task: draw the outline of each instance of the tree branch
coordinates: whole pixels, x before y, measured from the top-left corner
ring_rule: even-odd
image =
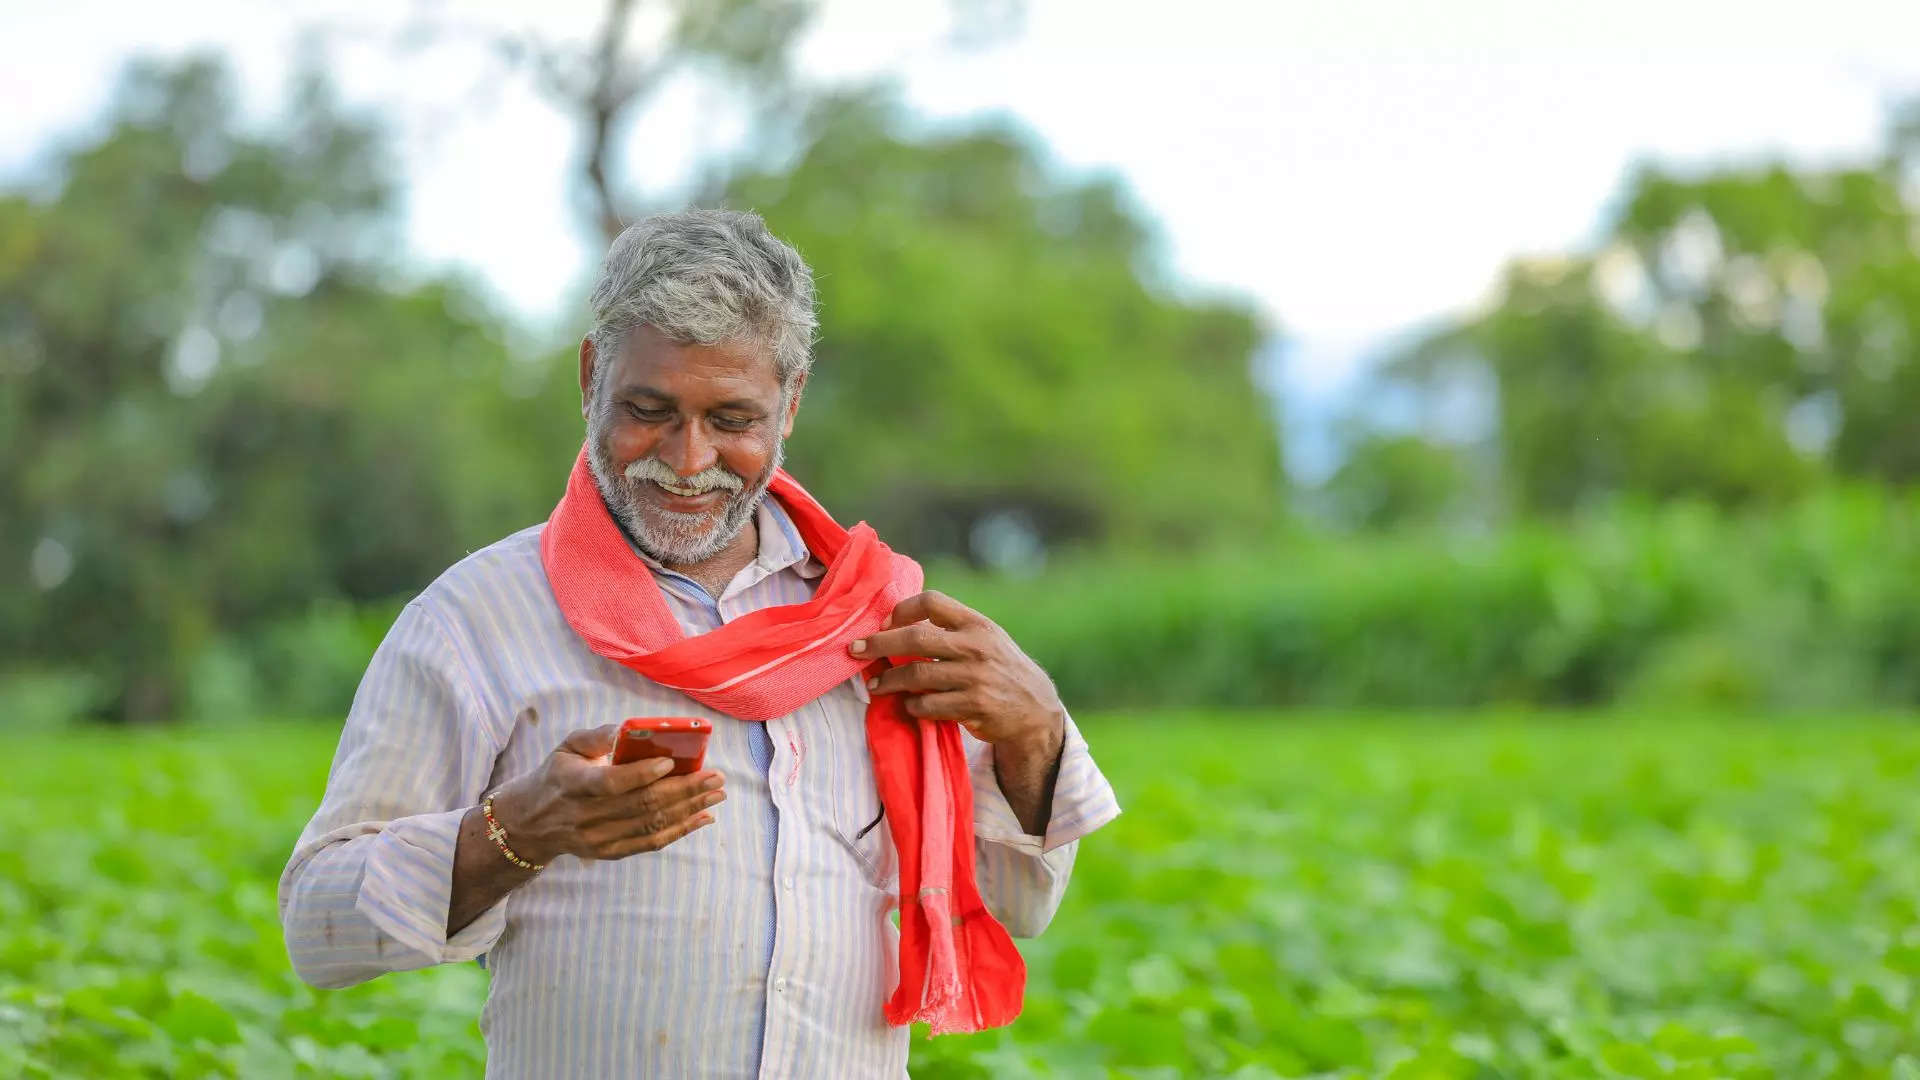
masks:
[[[632,13],[633,0],[612,0],[592,52],[592,83],[586,94],[575,98],[584,115],[588,143],[583,168],[600,230],[609,243],[626,226],[607,166],[615,120],[657,78],[661,65],[643,74],[623,72],[622,45]]]

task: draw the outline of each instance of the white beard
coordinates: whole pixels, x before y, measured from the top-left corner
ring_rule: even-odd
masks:
[[[773,460],[762,476],[746,482],[715,511],[690,515],[650,505],[639,493],[640,486],[649,482],[629,480],[604,454],[604,441],[597,430],[589,434],[589,463],[597,486],[608,509],[642,551],[663,565],[678,567],[697,565],[715,556],[733,542],[753,517],[774,473],[783,460],[784,439],[776,441]]]

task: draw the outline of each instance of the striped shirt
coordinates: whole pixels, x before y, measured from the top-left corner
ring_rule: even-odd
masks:
[[[294,969],[314,986],[345,987],[389,972],[480,958],[492,976],[480,1024],[488,1047],[488,1076],[543,1078],[904,1076],[909,1033],[886,1025],[881,1008],[897,977],[896,862],[865,743],[865,687],[851,679],[790,715],[764,724],[732,720],[592,652],[566,624],[543,575],[537,525],[468,556],[404,608],[371,661],[348,715],[321,805],[299,839],[279,884],[282,922]],[[459,822],[485,792],[538,766],[568,733],[634,716],[700,715],[714,722],[707,762],[726,776],[728,800],[714,809],[715,823],[657,852],[591,864],[565,855],[450,938],[445,932]],[[1027,835],[997,785],[989,746],[965,735],[973,792],[978,877],[987,905],[1015,936],[1038,935],[1059,905],[1080,838],[1120,812],[1113,794],[1070,719],[1045,836]],[[650,564],[671,611],[691,636],[763,607],[804,602],[824,570],[771,499],[758,510],[759,552],[715,600],[693,581]]]

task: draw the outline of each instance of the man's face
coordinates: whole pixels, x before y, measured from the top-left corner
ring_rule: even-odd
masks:
[[[595,358],[589,342],[581,350],[582,407],[588,422],[589,460],[604,500],[642,549],[665,565],[681,567],[705,561],[725,549],[749,522],[774,473],[798,406],[798,387],[791,401],[784,401],[770,346],[757,343],[732,343],[713,346],[679,344],[645,324],[628,333],[617,354]]]

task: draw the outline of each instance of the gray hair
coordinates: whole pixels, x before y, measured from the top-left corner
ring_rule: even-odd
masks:
[[[677,343],[713,345],[744,340],[770,345],[783,391],[790,394],[810,367],[816,321],[812,273],[797,251],[771,234],[759,214],[728,210],[696,209],[652,215],[626,228],[612,243],[590,299],[595,324],[589,334],[597,357],[613,355],[634,327],[647,323]]]

